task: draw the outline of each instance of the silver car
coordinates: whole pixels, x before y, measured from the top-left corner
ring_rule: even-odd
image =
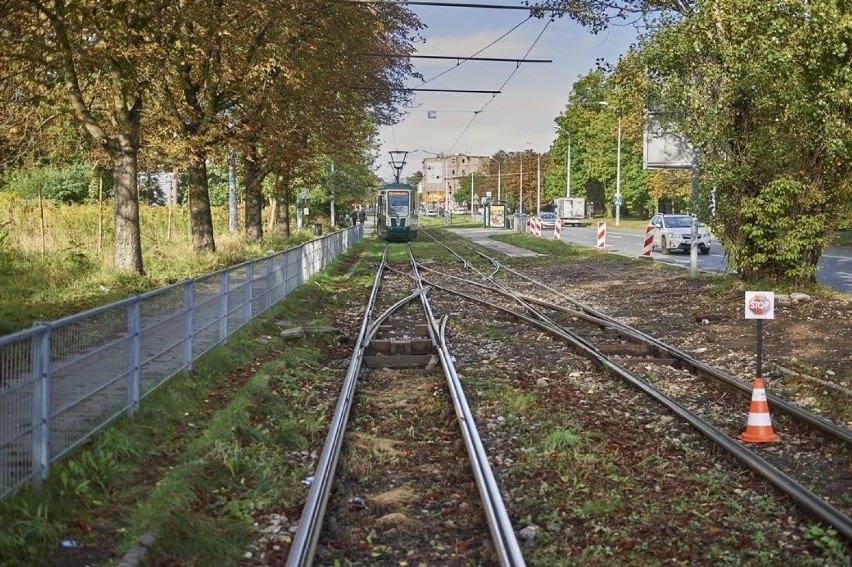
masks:
[[[694,219],[688,215],[658,214],[651,219],[650,223],[653,227],[653,247],[658,247],[663,254],[668,254],[673,250],[681,250],[689,253],[692,244],[691,235],[691,226]],[[703,224],[697,221],[697,244],[699,253],[705,255],[710,253],[711,235]]]
[[[557,220],[555,213],[547,212],[543,212],[540,214],[541,224],[541,228],[554,228]]]

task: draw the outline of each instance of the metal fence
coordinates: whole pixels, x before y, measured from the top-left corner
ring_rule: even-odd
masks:
[[[9,496],[31,479],[38,482],[47,477],[50,465],[123,413],[133,414],[143,398],[176,374],[190,370],[194,361],[279,301],[363,237],[364,225],[358,225],[318,238],[282,252],[52,322],[38,323],[29,329],[0,338],[0,500]]]

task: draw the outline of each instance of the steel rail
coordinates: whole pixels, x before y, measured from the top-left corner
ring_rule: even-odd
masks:
[[[686,421],[706,437],[740,460],[744,464],[762,476],[818,518],[833,526],[847,538],[852,539],[852,519],[837,509],[756,454],[745,448],[741,444],[699,417],[625,368],[612,361],[609,357],[601,352],[591,343],[572,331],[560,326],[554,326],[546,322],[489,302],[466,293],[451,289],[430,281],[432,287],[498,310],[511,315],[541,329],[564,339],[572,344],[588,357],[615,375],[627,381],[653,398]]]
[[[626,339],[645,343],[678,360],[697,376],[713,378],[738,390],[747,396],[752,396],[753,385],[694,359],[690,355],[639,330],[631,327],[574,299],[551,287],[520,272],[477,250],[472,250],[478,255],[490,261],[495,267],[495,272],[502,269],[561,298],[577,309],[572,309],[523,294],[509,293],[512,298],[519,296],[526,302],[537,304],[555,310],[562,310],[592,323],[604,326],[617,332]],[[852,430],[841,426],[767,391],[767,398],[774,409],[791,416],[847,444],[852,446]],[[483,275],[480,271],[473,268],[469,261],[452,251],[466,266]],[[428,236],[449,250],[447,246],[428,234]],[[477,282],[468,282],[486,288],[490,287]]]
[[[366,348],[368,344],[367,333],[370,316],[374,309],[386,263],[387,251],[386,245],[374,282],[357,339],[353,349],[353,355],[346,373],[338,401],[321,455],[319,459],[302,514],[286,563],[286,567],[306,567],[312,565],[325,511],[342,445],[343,437],[353,401],[354,392]]]
[[[436,340],[436,344],[445,375],[472,467],[473,472],[486,515],[491,535],[500,564],[504,566],[524,566],[525,562],[492,470],[461,384],[455,369],[445,338],[446,317],[439,327],[432,311],[418,269],[418,265],[409,246],[408,251],[422,303],[429,325],[430,333]]]
[[[366,334],[366,342],[370,342],[374,338],[382,324],[394,313],[402,307],[420,296],[422,292],[419,290],[404,298],[385,310],[382,314],[375,318],[374,322],[369,327]]]
[[[643,342],[676,359],[683,364],[695,375],[713,378],[733,387],[750,396],[754,385],[699,361],[675,347],[666,344],[653,337],[602,314],[590,309],[588,316],[599,319],[624,337]],[[841,426],[803,408],[767,392],[767,398],[771,404],[773,409],[789,415],[820,430],[842,442],[852,446],[852,430]],[[527,301],[555,310],[560,310],[574,314],[579,314],[575,310],[546,301],[528,296],[524,296]]]

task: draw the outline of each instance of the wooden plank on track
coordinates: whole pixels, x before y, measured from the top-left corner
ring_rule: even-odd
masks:
[[[366,365],[371,368],[392,368],[396,369],[415,368],[425,368],[427,364],[431,361],[433,355],[429,354],[421,355],[407,355],[385,356],[364,356],[363,360]]]

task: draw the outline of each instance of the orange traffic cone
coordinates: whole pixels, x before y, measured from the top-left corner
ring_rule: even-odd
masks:
[[[772,426],[763,379],[759,377],[755,379],[746,430],[740,437],[743,441],[754,443],[762,443],[773,442],[779,440],[779,436],[774,433]]]

